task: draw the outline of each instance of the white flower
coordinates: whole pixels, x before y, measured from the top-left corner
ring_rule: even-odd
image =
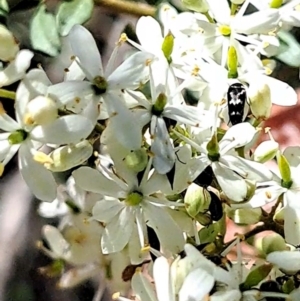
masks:
[[[50,123],[47,116],[48,110],[42,111],[38,119],[39,121],[43,121],[43,114],[46,114],[46,124],[36,124],[30,109],[28,111],[28,105],[32,99],[47,94],[47,88],[51,83],[43,71],[36,69],[32,69],[26,76],[17,89],[15,109],[16,109],[16,121],[7,115],[2,108],[0,116],[0,127],[4,132],[0,134],[0,163],[5,166],[15,154],[19,151],[19,167],[23,178],[35,196],[44,201],[54,201],[56,194],[56,184],[53,175],[42,165],[50,159],[45,154],[36,151],[44,144],[54,144],[58,145],[78,142],[85,137],[92,131],[93,127],[92,123],[86,118],[80,115],[69,115],[53,119]]]
[[[162,195],[156,195],[155,192],[159,192],[160,184],[160,177],[156,178],[155,173],[148,178],[151,162],[150,160],[144,175],[140,183],[135,173],[121,171],[121,179],[107,167],[99,165],[101,173],[90,168],[83,167],[73,172],[76,184],[85,190],[100,193],[105,196],[103,201],[99,201],[93,208],[93,218],[105,223],[105,227],[101,242],[103,253],[107,254],[120,251],[129,243],[129,252],[132,249],[135,253],[131,253],[130,257],[137,261],[141,259],[140,249],[144,247],[147,243],[146,223],[153,228],[157,235],[164,250],[168,250],[175,253],[181,251],[184,243],[183,234],[179,227],[164,208],[166,206],[171,207],[178,204],[169,201]]]
[[[6,86],[11,84],[21,79],[25,76],[26,72],[30,65],[31,60],[34,54],[31,51],[27,50],[22,50],[17,53],[17,54],[15,58],[9,63],[7,67],[2,70],[0,70],[0,87]]]
[[[286,242],[295,245],[300,244],[300,207],[299,203],[300,191],[300,147],[289,147],[282,153],[287,160],[291,171],[291,183],[284,183],[280,176],[273,175],[273,180],[271,181],[263,182],[258,184],[254,195],[247,204],[233,204],[233,208],[240,207],[250,207],[255,208],[263,206],[278,199],[282,194],[283,196],[284,230]]]
[[[198,160],[194,170],[193,180],[210,164],[218,182],[222,190],[228,198],[234,202],[241,202],[245,200],[248,192],[248,185],[246,180],[260,181],[263,179],[271,179],[272,175],[268,169],[259,163],[244,159],[236,155],[233,151],[234,149],[248,144],[253,138],[256,132],[255,128],[248,123],[241,123],[231,127],[219,142],[218,152],[213,154],[207,149],[208,140],[201,145],[178,133],[176,133],[182,140],[188,143],[199,152],[202,153],[197,158]]]
[[[89,103],[93,105],[95,111],[100,102],[105,102],[101,107],[100,118],[105,119],[109,117],[109,123],[114,128],[116,137],[123,145],[130,149],[136,149],[140,147],[142,138],[139,130],[135,125],[135,120],[133,115],[126,107],[122,89],[136,89],[148,79],[149,74],[147,65],[151,63],[153,55],[143,52],[135,53],[126,60],[117,69],[113,70],[113,65],[119,48],[124,41],[120,40],[110,58],[105,70],[103,68],[100,54],[92,35],[83,27],[79,25],[75,25],[68,36],[73,52],[76,57],[76,63],[80,66],[81,71],[78,75],[82,78],[82,70],[88,81],[74,80],[68,81],[55,85],[50,89],[50,93],[54,95],[68,107],[73,106],[76,112],[79,102],[79,107],[86,107]],[[82,43],[77,43],[79,39]],[[67,89],[68,93],[64,93]]]

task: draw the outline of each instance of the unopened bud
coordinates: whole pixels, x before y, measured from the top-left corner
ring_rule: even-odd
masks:
[[[162,50],[163,52],[165,57],[170,64],[171,61],[171,55],[173,51],[174,41],[174,37],[171,32],[169,32],[164,39],[162,46]]]
[[[37,96],[37,97],[30,101],[27,105],[27,112],[26,117],[24,121],[27,124],[32,124],[34,123],[40,125],[44,125],[48,124],[52,122],[56,119],[58,115],[58,111],[55,103],[51,98],[43,96]]]
[[[269,4],[270,8],[280,8],[282,6],[283,2],[283,0],[271,0]]]
[[[271,99],[271,93],[270,88],[267,84],[263,83],[261,83],[258,81],[253,81],[250,85],[247,92],[248,92],[248,97],[250,101],[250,106],[252,114],[254,115],[256,119],[261,120],[265,120],[270,117],[272,104]]]
[[[262,255],[266,255],[272,252],[277,251],[282,251],[287,250],[287,247],[285,241],[282,237],[282,236],[276,233],[272,233],[262,237],[258,238],[256,242],[255,241],[255,245],[257,249],[261,254]]]
[[[274,158],[279,148],[279,144],[276,141],[272,140],[266,140],[268,141],[264,141],[258,145],[258,146],[255,150],[253,156],[254,161],[262,163],[264,163]]]
[[[125,163],[127,166],[127,167],[136,172],[139,172],[145,169],[147,165],[148,161],[148,158],[147,151],[143,148],[130,152],[125,158]]]
[[[166,106],[167,102],[167,97],[164,93],[160,93],[157,98],[153,106],[152,107],[152,113],[155,115],[159,116],[163,111],[165,106]]]
[[[4,26],[0,24],[0,60],[7,62],[10,61],[14,60],[15,57],[19,50],[19,47],[14,37],[10,31]]]
[[[285,156],[278,152],[277,158],[278,166],[282,179],[282,186],[289,189],[291,187],[292,183],[291,172],[289,163],[285,157]]]
[[[188,9],[199,13],[207,13],[209,9],[209,7],[206,0],[182,0],[183,5]]]
[[[207,148],[209,158],[213,161],[218,161],[219,157],[220,157],[219,150],[219,144],[217,139],[217,135],[215,134],[214,134],[211,139],[207,144],[206,148]]]
[[[230,46],[228,50],[227,58],[228,74],[228,78],[237,78],[238,76],[238,59],[236,49],[232,46]]]
[[[187,213],[192,217],[195,217],[198,213],[202,213],[208,210],[209,208],[210,203],[211,199],[210,195],[208,191],[202,187],[194,183],[192,183],[188,188],[185,195],[184,200],[185,205]]]
[[[60,172],[68,170],[83,163],[91,156],[93,152],[93,148],[88,141],[84,140],[74,145],[68,145],[55,149],[49,156],[53,162],[45,163],[45,167],[50,170],[54,172]]]

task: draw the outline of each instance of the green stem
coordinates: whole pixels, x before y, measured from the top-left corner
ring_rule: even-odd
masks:
[[[209,22],[211,23],[215,23],[214,19],[212,18],[208,12],[202,14],[205,15]]]
[[[16,93],[12,91],[9,91],[4,89],[0,89],[0,97],[3,98],[15,100],[16,98]]]

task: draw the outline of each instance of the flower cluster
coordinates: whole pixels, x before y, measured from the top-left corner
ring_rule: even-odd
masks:
[[[141,17],[136,26],[136,39],[132,40],[122,34],[105,67],[91,33],[81,25],[74,25],[66,39],[71,48],[70,63],[61,82],[53,85],[42,68],[28,70],[33,54],[30,50],[20,50],[11,33],[4,27],[0,28],[0,58],[3,63],[0,73],[0,88],[20,80],[15,96],[15,119],[8,115],[0,102],[0,173],[4,173],[5,166],[17,152],[19,168],[24,180],[34,195],[41,200],[39,214],[45,217],[60,217],[59,227],[47,225],[41,230],[48,247],[42,242],[38,243],[39,248],[53,259],[52,264],[40,270],[48,276],[60,276],[58,285],[62,288],[71,287],[95,275],[102,275],[121,301],[130,288],[138,300],[180,301],[205,300],[299,300],[299,254],[294,246],[300,245],[300,211],[299,198],[300,146],[290,147],[282,151],[267,128],[270,140],[258,144],[259,135],[264,129],[264,121],[270,117],[272,104],[291,106],[297,103],[297,93],[287,84],[271,76],[275,62],[269,59],[280,51],[280,31],[283,27],[300,25],[299,1],[271,1],[183,0],[186,7],[192,11],[179,13],[166,3],[159,8],[159,22],[151,17]],[[241,250],[240,242],[264,230],[279,232],[253,244],[258,252],[256,264],[248,269]],[[254,229],[230,243],[224,243],[228,219],[239,225],[253,225]],[[120,48],[126,43],[132,44],[134,51],[118,67],[115,63]],[[235,262],[224,261],[228,251],[237,246],[237,258]],[[58,183],[56,175],[63,172],[69,176],[64,185]],[[266,163],[277,162],[277,171],[271,171]],[[270,209],[261,208],[270,203],[274,206]],[[154,278],[155,286],[148,280]]]

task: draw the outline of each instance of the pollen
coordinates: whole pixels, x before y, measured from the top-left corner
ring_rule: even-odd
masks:
[[[192,71],[192,76],[197,76],[200,71],[200,67],[196,65],[195,65]]]
[[[117,44],[119,46],[126,42],[128,39],[127,35],[124,33],[122,33],[119,40]]]
[[[152,61],[151,59],[147,59],[145,63],[146,66],[151,66],[149,65],[153,62]]]
[[[263,43],[263,48],[268,48],[266,47],[270,46],[270,43],[266,42]]]
[[[0,101],[0,115],[2,115],[6,114],[6,112],[3,107],[2,103]]]
[[[74,100],[75,103],[79,104],[81,100],[79,97],[76,97]]]
[[[265,194],[268,199],[271,199],[272,195],[269,191],[266,191]]]
[[[74,55],[69,58],[73,61],[76,59],[76,55],[75,57]]]
[[[34,161],[38,162],[36,163],[47,164],[53,164],[54,162],[50,157],[50,156],[40,151],[37,151],[34,155],[33,157]]]
[[[28,125],[32,125],[34,124],[34,120],[30,114],[25,114],[24,118],[23,122],[24,120],[24,124]]]

